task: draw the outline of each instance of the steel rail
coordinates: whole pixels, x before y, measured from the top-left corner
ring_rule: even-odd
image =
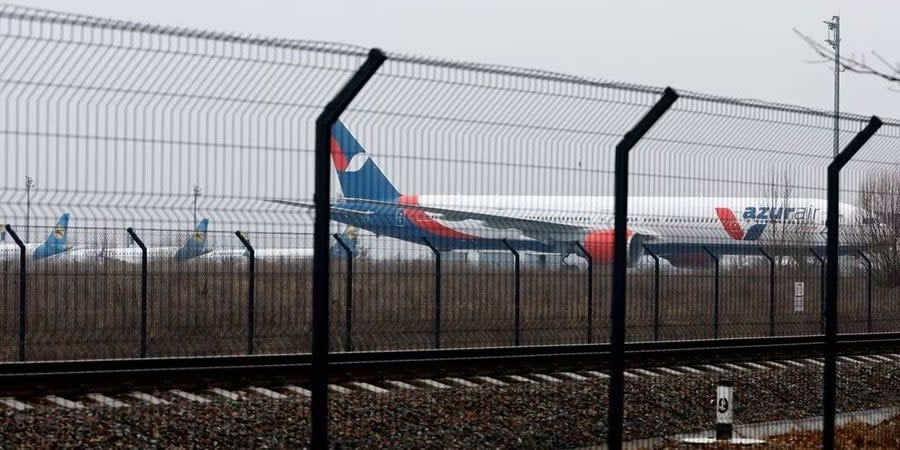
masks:
[[[0,364],[0,396],[28,397],[41,395],[98,392],[122,392],[137,389],[187,387],[237,387],[251,385],[277,386],[282,383],[309,383],[312,359],[310,354],[278,354],[272,355],[223,356],[71,361],[15,362]],[[335,353],[331,355],[328,371],[329,382],[380,380],[394,378],[488,375],[508,375],[538,371],[605,370],[609,368],[610,345],[606,344],[579,344],[572,345],[416,350]],[[821,357],[822,336],[802,336],[626,343],[626,368],[638,368],[810,358]],[[900,333],[840,335],[839,355],[900,353]]]

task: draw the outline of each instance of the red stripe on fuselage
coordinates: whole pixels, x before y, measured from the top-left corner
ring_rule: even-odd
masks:
[[[348,167],[349,161],[343,151],[339,143],[336,139],[332,137],[330,147],[331,153],[336,170],[340,172],[344,171]]]
[[[404,215],[416,226],[428,232],[440,237],[464,239],[477,239],[477,237],[452,229],[441,224],[430,217],[423,210],[412,208],[403,208]],[[398,201],[401,205],[419,206],[418,197],[414,195],[401,195]]]
[[[727,208],[715,208],[717,215],[725,230],[732,239],[737,240],[742,240],[745,235],[740,223],[735,216],[733,211]]]

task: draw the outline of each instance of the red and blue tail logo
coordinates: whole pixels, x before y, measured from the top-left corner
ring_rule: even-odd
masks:
[[[332,129],[331,150],[332,159],[335,167],[344,197],[377,200],[396,201],[400,196],[399,192],[369,156],[363,147],[344,125],[339,121],[334,124]]]
[[[745,232],[742,227],[739,221],[732,210],[727,208],[716,208],[717,215],[725,230],[732,239],[737,240],[755,241],[760,238],[767,224],[756,224],[752,226]]]

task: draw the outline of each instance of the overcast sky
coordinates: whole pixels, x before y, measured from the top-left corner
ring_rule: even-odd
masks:
[[[815,0],[725,2],[716,0],[615,2],[561,1],[504,1],[458,0],[444,2],[405,0],[304,2],[284,0],[253,1],[219,0],[157,0],[152,2],[129,0],[18,0],[21,5],[160,24],[301,39],[337,41],[429,56],[536,68],[614,80],[680,88],[742,98],[753,98],[827,109],[832,109],[833,78],[828,64],[810,64],[815,55],[791,30],[795,27],[818,39],[827,36],[823,20],[837,14],[841,15],[844,54],[867,55],[867,61],[874,61],[873,49],[892,61],[900,61],[900,51],[892,43],[900,42],[900,30],[895,23],[900,14],[900,2]],[[900,118],[900,92],[890,92],[888,83],[872,77],[845,73],[842,82],[842,110]]]

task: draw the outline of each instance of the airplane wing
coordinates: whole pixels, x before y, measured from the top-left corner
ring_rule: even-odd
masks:
[[[274,200],[264,200],[267,202],[281,204],[295,207],[299,207],[309,209],[314,209],[316,205],[310,203],[295,201],[272,199]],[[331,209],[333,211],[349,215],[370,216],[375,214],[374,211],[361,211],[338,207],[332,204]]]
[[[546,242],[577,242],[582,240],[586,234],[598,230],[595,227],[560,223],[540,220],[514,217],[496,213],[458,210],[453,209],[415,205],[407,205],[375,200],[363,199],[347,199],[349,200],[383,206],[401,207],[405,209],[413,209],[425,212],[432,218],[453,221],[475,220],[481,222],[485,227],[497,229],[515,229],[534,239]],[[630,228],[637,234],[644,235],[645,239],[652,240],[658,235],[651,230]]]

